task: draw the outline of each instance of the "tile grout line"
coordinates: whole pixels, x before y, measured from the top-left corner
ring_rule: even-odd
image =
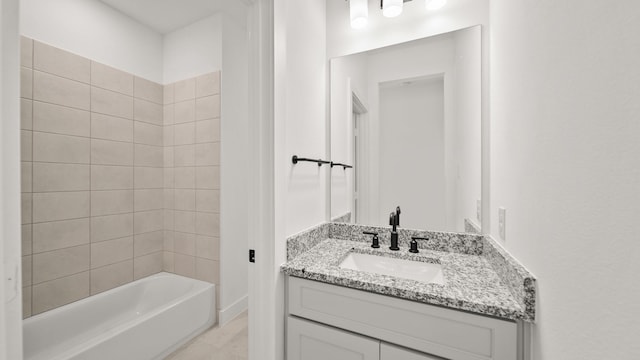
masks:
[[[91,272],[93,266],[92,261],[93,242],[92,235],[92,205],[92,199],[93,195],[92,188],[92,169],[91,167],[93,162],[91,149],[93,141],[92,136],[93,136],[92,129],[93,118],[92,114],[93,92],[93,88],[94,87],[90,86],[89,91],[89,138],[90,136],[89,145],[89,187],[90,191],[89,198],[89,296],[93,295],[92,294],[92,270]],[[92,77],[93,69],[93,61],[89,61],[89,82],[92,83],[93,81]]]

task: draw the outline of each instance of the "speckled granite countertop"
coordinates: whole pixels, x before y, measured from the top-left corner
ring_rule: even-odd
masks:
[[[419,254],[409,253],[405,247],[398,251],[391,251],[382,245],[379,249],[372,249],[369,243],[336,239],[326,239],[281,266],[281,271],[289,275],[406,299],[505,319],[516,320],[520,319],[531,321],[531,317],[514,297],[508,287],[504,284],[487,259],[482,256],[452,252],[421,249]],[[445,285],[426,283],[394,277],[340,268],[339,265],[349,252],[372,254],[441,264]]]

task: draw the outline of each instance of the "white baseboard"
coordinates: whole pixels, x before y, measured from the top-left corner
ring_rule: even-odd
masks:
[[[218,322],[219,326],[223,326],[232,320],[243,312],[248,309],[248,295],[245,295],[229,306],[219,311]]]

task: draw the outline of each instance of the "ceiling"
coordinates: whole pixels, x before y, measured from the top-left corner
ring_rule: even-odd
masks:
[[[229,0],[99,0],[112,7],[148,27],[161,34],[166,34],[202,19],[222,10],[225,4]]]

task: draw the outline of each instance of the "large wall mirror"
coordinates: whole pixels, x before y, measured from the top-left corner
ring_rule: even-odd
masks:
[[[461,232],[479,232],[479,206],[481,195],[481,26],[477,26],[453,32],[332,59],[330,63],[331,147],[331,158],[335,162],[353,165],[353,168],[331,167],[331,220],[371,225],[384,225],[389,223],[389,215],[398,205],[402,208],[401,226],[406,228]]]

